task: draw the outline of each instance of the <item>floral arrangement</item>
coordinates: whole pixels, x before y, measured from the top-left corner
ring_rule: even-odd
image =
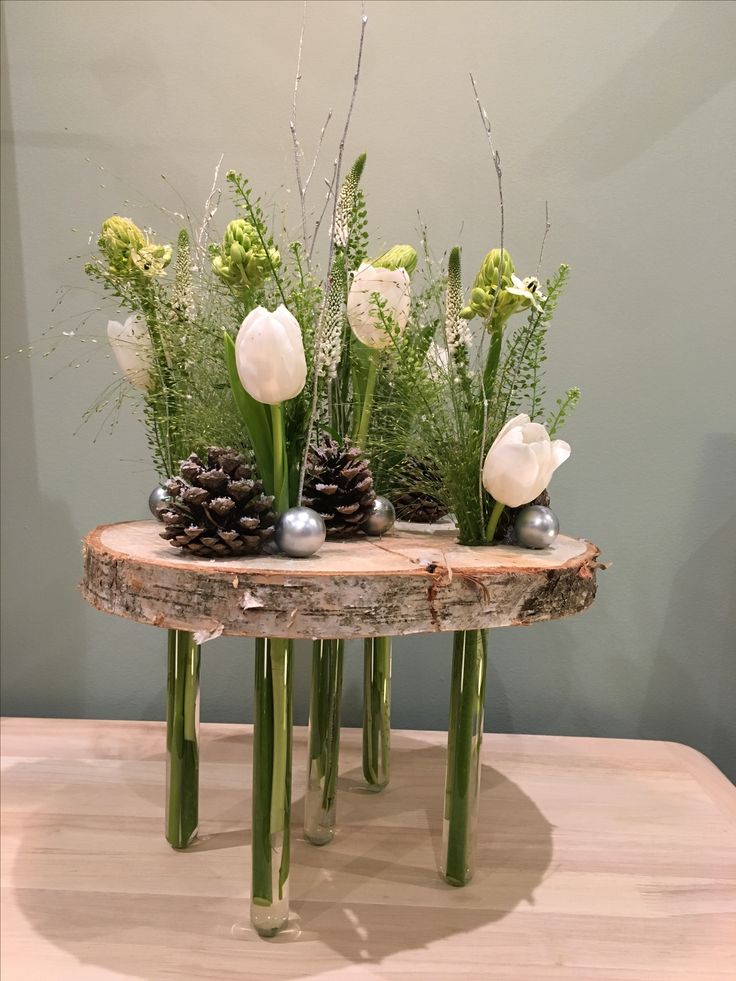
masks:
[[[163,540],[199,558],[218,559],[276,551],[297,558],[315,553],[324,541],[385,534],[399,518],[448,523],[463,545],[518,544],[541,548],[553,543],[559,526],[549,507],[548,484],[571,450],[558,435],[581,394],[574,387],[548,405],[544,382],[546,336],[570,270],[563,264],[543,282],[540,278],[548,221],[535,274],[520,276],[505,243],[500,163],[487,115],[476,97],[498,181],[501,217],[499,241],[491,242],[470,286],[463,278],[460,246],[452,246],[439,263],[432,256],[426,228],[419,231],[417,245],[372,246],[362,179],[368,158],[362,153],[343,177],[343,152],[357,89],[365,26],[364,16],[349,111],[321,215],[310,229],[305,201],[317,159],[304,179],[303,152],[296,135],[296,104],[301,62],[301,41],[291,122],[302,225],[296,233],[277,238],[266,220],[262,201],[245,176],[233,169],[225,175],[232,211],[222,232],[214,231],[220,199],[219,165],[201,224],[180,228],[175,246],[119,214],[105,220],[85,272],[123,312],[106,329],[119,371],[116,400],[136,396],[161,485],[151,497]],[[253,809],[253,920],[264,934],[282,926],[288,903],[292,641],[272,637],[257,642],[254,776],[269,807]],[[474,795],[466,757],[481,738],[485,646],[484,631],[465,631],[455,636],[452,690],[472,689],[471,695],[452,696],[443,873],[456,886],[469,878]],[[339,640],[314,642],[306,835],[317,844],[330,840],[334,823],[343,645]],[[170,632],[169,755],[171,761],[167,837],[175,847],[185,847],[196,828],[197,747],[193,718],[200,649],[179,631]],[[365,641],[364,776],[378,790],[389,779],[390,638]],[[317,244],[324,228],[327,257],[320,265]]]

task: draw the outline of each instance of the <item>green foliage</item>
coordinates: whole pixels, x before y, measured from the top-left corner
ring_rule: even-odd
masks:
[[[496,428],[500,428],[506,420],[524,411],[533,419],[541,420],[544,416],[544,400],[546,393],[543,380],[544,366],[547,359],[546,348],[546,334],[556,307],[569,275],[569,266],[563,264],[546,285],[547,298],[541,310],[532,309],[527,322],[517,329],[511,337],[499,372],[494,401],[493,421]]]
[[[572,412],[579,402],[581,395],[580,389],[576,387],[572,387],[566,392],[565,396],[556,400],[556,408],[548,414],[545,425],[551,438],[561,429],[570,413]]]

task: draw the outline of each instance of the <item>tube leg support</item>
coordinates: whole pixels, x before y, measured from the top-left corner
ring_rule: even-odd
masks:
[[[314,845],[328,844],[335,834],[340,733],[340,708],[342,689],[344,640],[321,640],[313,643],[313,651],[309,719],[309,750],[307,792],[305,802],[305,837]]]
[[[167,711],[167,732],[166,743],[167,755],[165,832],[168,843],[176,849],[184,849],[196,836],[198,824],[199,770],[199,697],[200,647],[195,643],[193,634],[187,631],[168,630]]]
[[[251,922],[259,934],[265,937],[275,936],[286,924],[289,916],[289,884],[292,726],[293,640],[260,637],[256,641],[253,761]]]
[[[387,637],[365,639],[364,646],[364,698],[363,721],[363,776],[369,788],[379,791],[388,785],[390,777],[390,735],[392,639]]]
[[[485,631],[481,630],[457,631],[454,636],[446,779],[444,805],[443,839],[441,873],[448,883],[455,886],[463,886],[469,882],[473,874],[480,778],[480,754],[482,741],[487,652]]]

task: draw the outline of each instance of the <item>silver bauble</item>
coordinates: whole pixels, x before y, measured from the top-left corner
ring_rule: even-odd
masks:
[[[380,536],[386,534],[394,525],[396,518],[395,510],[393,505],[386,497],[378,496],[374,499],[372,510],[366,521],[362,524],[361,528],[367,535],[374,536]]]
[[[150,511],[157,520],[162,520],[159,512],[163,505],[169,501],[168,494],[165,488],[161,486],[157,486],[151,492],[148,502]]]
[[[274,539],[280,551],[291,557],[307,557],[316,553],[325,541],[326,529],[323,518],[315,511],[306,507],[293,507],[282,514],[279,518],[275,527]]]
[[[543,549],[553,544],[559,532],[559,522],[555,514],[550,508],[538,505],[531,505],[523,509],[516,518],[514,528],[518,544],[524,547],[532,549]]]

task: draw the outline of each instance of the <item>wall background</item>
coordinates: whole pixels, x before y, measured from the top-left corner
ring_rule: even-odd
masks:
[[[733,207],[736,5],[714,2],[371,2],[364,69],[347,155],[370,151],[365,181],[375,242],[413,241],[419,208],[439,254],[460,239],[467,279],[497,237],[496,190],[467,75],[472,69],[492,116],[504,167],[508,246],[521,270],[535,269],[547,198],[553,220],[546,263],[568,261],[574,273],[551,334],[550,391],[580,383],[584,400],[565,432],[575,451],[554,481],[554,503],[565,531],[595,539],[614,566],[601,577],[599,598],[591,612],[571,621],[492,633],[486,728],[491,730],[662,738],[693,744],[736,777],[734,603],[736,448]],[[165,673],[163,634],[88,610],[77,595],[80,537],[97,523],[143,516],[153,479],[141,428],[126,414],[111,437],[88,426],[75,436],[81,414],[112,377],[105,350],[67,340],[50,359],[13,354],[53,323],[57,336],[97,303],[80,272],[89,234],[117,209],[173,238],[175,229],[152,203],[180,208],[174,187],[193,208],[202,208],[220,152],[270,197],[293,185],[288,119],[301,11],[299,2],[57,2],[12,0],[3,5],[3,355],[3,576],[4,598],[2,711],[7,714],[162,719]],[[310,3],[301,94],[300,134],[309,147],[330,105],[336,110],[334,138],[347,107],[360,11],[356,2]],[[397,727],[445,727],[450,659],[447,639],[432,637],[396,641],[393,719]],[[251,645],[222,639],[205,649],[202,710],[204,720],[247,721],[251,706]],[[361,656],[354,647],[345,678],[345,723],[359,725]],[[298,662],[297,722],[306,719],[307,648]],[[103,332],[110,310],[95,312],[90,326]],[[48,377],[82,354],[90,363]],[[60,285],[77,287],[55,311]]]

